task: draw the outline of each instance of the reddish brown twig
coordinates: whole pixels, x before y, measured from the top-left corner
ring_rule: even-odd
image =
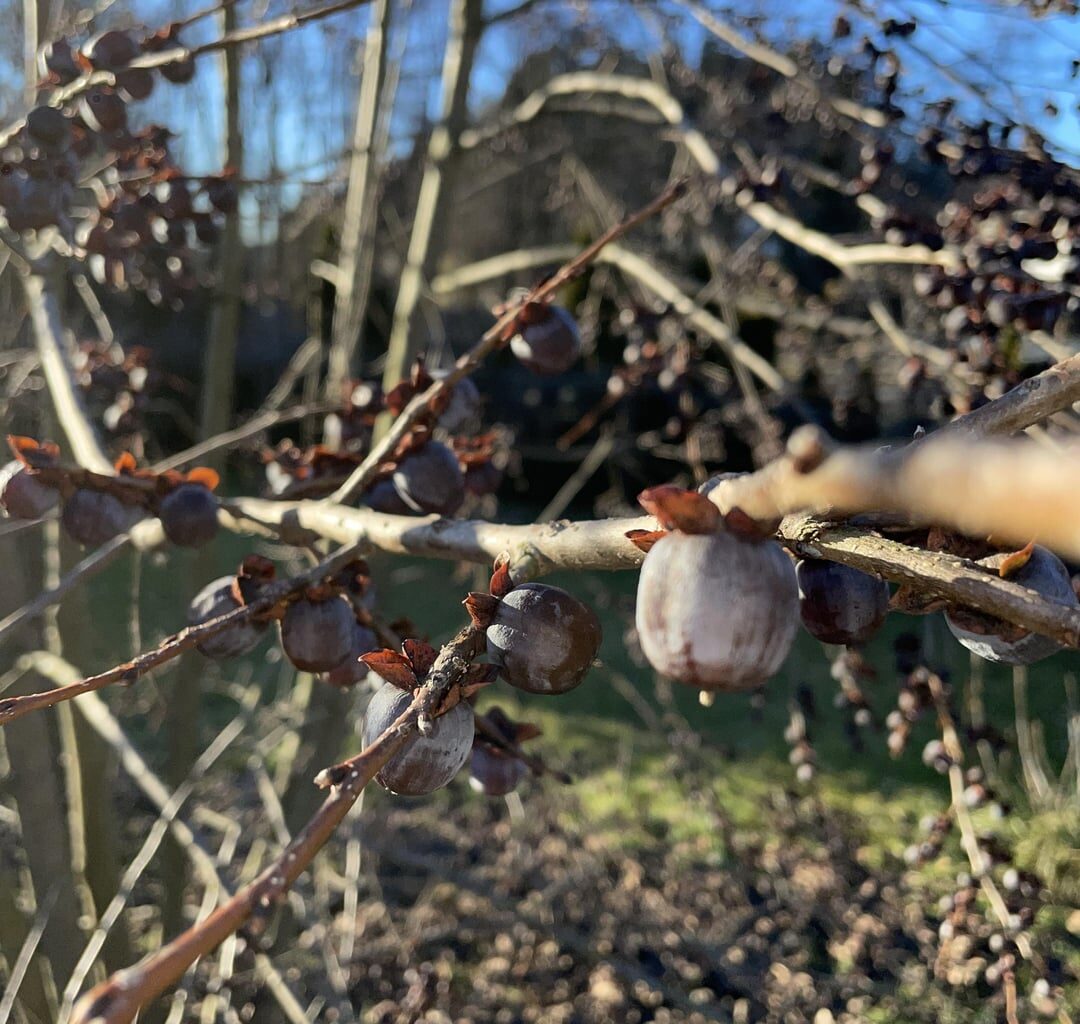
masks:
[[[70,1024],[128,1024],[141,1009],[179,979],[193,962],[206,954],[249,921],[265,915],[307,867],[375,775],[413,737],[423,714],[436,715],[452,707],[452,700],[475,651],[476,629],[470,625],[442,648],[423,685],[416,692],[408,708],[377,740],[351,759],[321,773],[317,781],[332,790],[318,811],[272,864],[210,916],[137,965],[113,975],[84,995],[74,1009]]]
[[[355,542],[343,548],[316,566],[297,576],[270,584],[251,603],[195,626],[188,627],[168,638],[155,648],[97,675],[55,689],[0,700],[0,725],[6,725],[36,710],[44,709],[115,683],[132,683],[155,668],[175,658],[198,643],[256,615],[267,612],[291,594],[332,574],[356,558],[363,545]]]
[[[687,181],[680,178],[643,208],[610,229],[571,260],[558,269],[552,276],[509,307],[484,334],[476,345],[456,361],[448,373],[411,400],[381,440],[375,444],[363,462],[328,499],[336,503],[344,503],[368,484],[382,462],[416,423],[424,417],[434,401],[463,378],[473,372],[492,351],[501,346],[526,305],[546,302],[564,285],[578,276],[592,263],[603,249],[664,209],[686,193]]]

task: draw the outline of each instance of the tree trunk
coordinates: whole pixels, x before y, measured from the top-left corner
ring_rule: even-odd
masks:
[[[342,383],[349,377],[351,360],[358,348],[369,294],[373,262],[371,258],[376,223],[378,180],[375,170],[379,154],[376,143],[379,127],[392,6],[391,0],[376,0],[365,44],[363,68],[355,121],[349,179],[338,259],[338,272],[332,326],[332,340],[324,389],[327,399],[337,399]]]
[[[389,390],[407,375],[421,344],[413,329],[422,289],[430,276],[440,253],[448,199],[453,190],[453,180],[459,152],[458,139],[466,123],[469,83],[475,55],[483,28],[481,0],[454,0],[451,11],[449,30],[442,72],[442,111],[429,142],[406,261],[400,282],[383,379],[384,388]]]

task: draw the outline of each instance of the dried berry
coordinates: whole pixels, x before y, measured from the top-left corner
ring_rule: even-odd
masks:
[[[1050,656],[1062,648],[1057,641],[995,618],[965,609],[953,609],[946,612],[946,622],[951,632],[964,647],[986,660],[1013,665],[1027,665]],[[1043,598],[1075,607],[1078,603],[1067,568],[1055,554],[1040,546],[1035,546],[1027,563],[1009,576],[1010,581],[1037,593]]]
[[[850,645],[864,643],[880,628],[888,613],[890,592],[887,582],[847,566],[823,560],[808,559],[799,562],[796,569],[800,593],[800,614],[804,626],[815,638],[825,643]]]
[[[409,515],[415,511],[404,500],[391,479],[386,478],[375,483],[361,496],[360,503],[377,512],[399,515]]]
[[[90,39],[83,48],[84,55],[97,68],[114,71],[130,64],[139,54],[139,48],[132,36],[126,32],[118,30],[107,30]]]
[[[108,133],[116,132],[126,127],[127,121],[127,110],[123,99],[113,90],[102,87],[97,87],[90,90],[83,96],[78,110],[86,124],[93,130]]]
[[[448,712],[435,719],[430,735],[418,735],[407,747],[392,758],[375,777],[377,782],[389,791],[398,795],[417,796],[433,792],[447,785],[468,760],[474,737],[473,711],[467,703],[458,703]],[[402,715],[411,703],[413,695],[387,682],[371,698],[365,716],[363,730],[363,743],[366,748]]]
[[[479,390],[474,382],[468,377],[464,377],[453,386],[448,403],[439,416],[438,425],[451,434],[455,434],[479,418],[482,401]],[[449,371],[437,370],[432,372],[433,380],[439,380],[445,377]]]
[[[473,746],[470,771],[470,785],[477,792],[490,797],[504,796],[515,790],[526,775],[526,766],[521,760],[509,754],[497,751],[485,743],[478,742]]]
[[[528,307],[527,322],[522,323],[518,333],[511,339],[510,346],[513,353],[524,365],[538,374],[553,375],[565,372],[576,362],[581,353],[581,340],[577,325],[572,315],[566,310],[557,306]]]
[[[71,139],[71,124],[59,109],[46,105],[40,105],[31,109],[26,117],[26,132],[36,142],[47,149],[54,151],[62,150]]]
[[[641,647],[651,665],[664,675],[702,690],[739,691],[757,688],[778,670],[791,647],[798,625],[798,585],[790,559],[776,542],[746,540],[729,533],[696,535],[671,533],[658,540],[645,557],[638,583],[636,621]]]
[[[38,53],[38,65],[42,77],[61,85],[67,84],[79,76],[79,69],[75,60],[74,52],[66,40],[61,39],[47,42]]]
[[[512,589],[500,602],[486,631],[489,656],[498,665],[504,678],[517,689],[540,694],[562,694],[578,686],[583,680],[598,652],[602,638],[600,622],[592,610],[572,595],[557,587],[538,583],[526,583]]]
[[[131,529],[145,514],[140,507],[126,504],[114,495],[86,488],[78,488],[64,501],[61,518],[62,525],[70,537],[84,546],[98,546]]]
[[[328,598],[305,596],[291,603],[286,610],[280,626],[281,641],[285,654],[297,669],[310,672],[328,672],[336,668],[349,656],[354,638],[355,617],[349,601],[342,594],[335,593]]]
[[[115,78],[116,86],[125,100],[130,101],[138,101],[145,100],[152,94],[155,82],[153,74],[148,69],[140,68],[131,68],[116,73]]]
[[[160,503],[159,514],[164,533],[171,542],[180,546],[197,547],[206,544],[216,535],[218,527],[218,503],[212,492],[204,485],[197,483],[183,483],[167,494]]]
[[[353,630],[352,648],[348,656],[338,665],[325,674],[324,678],[326,682],[335,687],[346,688],[361,682],[368,677],[369,668],[360,660],[362,655],[378,649],[380,645],[374,632],[369,628],[356,620]]]
[[[408,454],[399,464],[392,477],[393,483],[404,502],[415,511],[445,515],[451,515],[460,507],[465,497],[464,478],[455,453],[441,442],[430,440],[420,448]]]
[[[266,623],[254,621],[249,618],[197,643],[195,648],[206,657],[217,660],[241,656],[253,650],[267,629]],[[236,579],[232,576],[224,576],[207,584],[190,602],[187,615],[188,625],[197,625],[242,607],[235,591]]]
[[[161,66],[159,70],[165,79],[174,84],[187,84],[194,78],[196,70],[195,60],[189,54]]]
[[[59,500],[59,493],[28,472],[23,464],[17,460],[12,460],[0,470],[0,503],[9,517],[30,520],[39,518],[55,507]]]

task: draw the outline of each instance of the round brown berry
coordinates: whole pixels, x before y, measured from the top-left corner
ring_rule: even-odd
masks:
[[[473,711],[468,704],[458,703],[449,712],[436,718],[430,735],[419,735],[404,749],[393,757],[374,778],[378,783],[392,793],[407,796],[425,795],[446,786],[456,775],[468,760],[474,737]],[[365,715],[363,730],[363,745],[367,748],[409,708],[413,695],[386,682],[372,697]]]
[[[440,442],[429,440],[420,448],[408,454],[399,464],[392,477],[393,483],[404,502],[413,510],[446,516],[454,513],[461,506],[465,495],[464,478],[457,457],[452,450]]]
[[[850,645],[864,643],[879,629],[888,614],[890,593],[888,582],[847,566],[824,560],[808,559],[799,562],[796,571],[800,594],[800,614],[804,626],[815,638],[825,643]]]
[[[577,325],[572,315],[566,310],[557,306],[542,306],[529,310],[530,316],[510,342],[511,351],[526,366],[538,374],[553,375],[565,372],[576,362],[581,353],[581,340]]]
[[[85,488],[77,488],[64,502],[61,517],[62,525],[71,538],[85,546],[99,546],[132,528],[146,514],[140,507],[126,504],[112,494]]]
[[[304,596],[288,605],[280,626],[281,643],[286,655],[296,668],[313,673],[328,672],[336,668],[348,657],[353,645],[355,618],[352,607],[343,595],[335,594],[325,599]]]
[[[778,670],[791,647],[798,625],[798,587],[792,562],[776,542],[747,540],[730,533],[699,535],[671,533],[661,538],[649,551],[642,566],[637,593],[636,624],[641,647],[650,664],[661,674],[701,690],[742,691],[758,687]]]
[[[513,589],[502,599],[486,632],[488,652],[506,680],[518,689],[537,694],[562,694],[578,686],[583,680],[598,652],[603,637],[599,620],[591,609],[565,590],[541,583],[525,583]]]
[[[184,483],[172,490],[160,501],[159,514],[164,533],[171,542],[180,546],[199,547],[213,539],[218,529],[218,501],[207,487],[199,483]]]
[[[516,789],[526,774],[526,767],[520,759],[493,749],[485,744],[477,742],[472,750],[470,773],[470,786],[477,792],[490,797],[505,796]]]
[[[233,625],[197,643],[195,648],[204,656],[216,660],[238,657],[249,652],[256,646],[266,630],[266,623],[248,619]],[[187,615],[189,625],[196,625],[221,616],[242,606],[235,593],[236,579],[232,576],[225,576],[206,584],[190,602]]]

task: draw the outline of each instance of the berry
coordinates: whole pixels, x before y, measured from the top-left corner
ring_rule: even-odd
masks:
[[[208,180],[205,187],[206,195],[211,205],[219,212],[228,214],[234,212],[237,208],[239,196],[236,184],[231,178],[216,177]]]
[[[38,67],[43,78],[47,78],[61,85],[67,84],[79,76],[79,69],[75,61],[74,52],[66,40],[61,39],[47,42],[38,53]]]
[[[0,469],[0,503],[9,517],[30,520],[39,518],[55,507],[59,499],[59,494],[55,489],[45,484],[28,472],[21,462],[14,460]]]
[[[666,676],[703,690],[748,691],[761,685],[780,668],[792,644],[798,624],[798,587],[792,562],[776,542],[747,540],[730,533],[699,535],[671,533],[659,539],[644,558],[637,591],[636,623],[642,650],[654,669]]]
[[[240,656],[252,650],[257,644],[266,630],[266,623],[246,619],[198,643],[195,648],[206,657],[217,660]],[[190,602],[187,615],[188,625],[196,625],[225,614],[241,606],[234,589],[237,580],[232,576],[225,576],[206,584]]]
[[[107,30],[89,40],[83,49],[84,54],[96,68],[114,71],[130,64],[139,54],[139,48],[132,36],[121,30]]]
[[[58,151],[63,149],[71,137],[71,128],[69,120],[56,108],[46,105],[39,105],[30,110],[26,117],[26,132],[35,142],[48,149]]]
[[[513,353],[524,365],[538,374],[553,375],[565,372],[577,361],[581,352],[581,339],[575,320],[567,310],[557,306],[538,306],[531,310],[527,322],[522,323],[518,334],[511,339],[510,346]]]
[[[797,563],[796,570],[800,593],[800,613],[803,624],[810,634],[824,643],[852,645],[864,643],[879,629],[887,616],[890,591],[887,582],[847,566],[823,560],[807,559]]]
[[[479,390],[474,382],[468,377],[464,377],[453,385],[450,398],[446,407],[439,416],[438,425],[450,434],[455,434],[478,418],[482,401]],[[439,380],[445,377],[449,371],[437,370],[432,372],[433,380]]]
[[[375,650],[380,647],[375,633],[369,628],[356,620],[353,629],[352,647],[348,656],[338,665],[325,674],[324,678],[327,683],[338,688],[346,688],[361,682],[367,677],[369,669],[360,659],[361,656]]]
[[[145,514],[140,507],[126,504],[112,494],[85,488],[77,488],[64,502],[61,517],[62,525],[71,538],[85,546],[98,546],[131,529]]]
[[[348,657],[353,645],[355,620],[352,608],[345,596],[336,593],[327,599],[303,597],[288,606],[280,625],[281,642],[286,655],[296,668],[310,672],[328,672],[336,668]]]
[[[168,81],[174,84],[186,84],[192,81],[195,75],[196,67],[194,58],[189,55],[161,66],[159,70],[163,77]]]
[[[197,483],[184,483],[177,487],[162,499],[159,508],[161,524],[167,538],[173,543],[181,546],[198,547],[208,543],[216,535],[218,527],[218,503],[212,492],[204,485]]]
[[[110,89],[100,87],[89,90],[83,97],[78,108],[82,118],[91,129],[101,132],[110,133],[117,132],[126,127],[127,121],[127,112],[125,103],[117,93]]]
[[[464,478],[457,457],[450,448],[438,441],[429,440],[422,447],[407,455],[399,464],[392,476],[393,483],[405,504],[415,511],[434,513],[445,516],[453,514],[461,505],[465,497]]]
[[[477,792],[490,797],[504,796],[516,789],[526,774],[526,767],[520,759],[494,750],[485,744],[476,743],[472,751],[470,774],[470,786]]]
[[[1021,628],[993,617],[964,609],[946,611],[946,622],[951,632],[964,647],[988,661],[1016,665],[1032,664],[1061,650],[1061,645],[1053,639]],[[1075,607],[1078,603],[1068,570],[1058,557],[1044,547],[1036,546],[1026,564],[1009,577],[1010,581],[1037,593],[1043,598]]]
[[[602,638],[601,624],[593,610],[560,588],[540,583],[525,583],[511,590],[500,602],[486,631],[489,656],[499,667],[504,678],[513,686],[527,692],[542,694],[561,694],[573,689],[581,683],[597,654]]]
[[[152,94],[155,82],[153,74],[147,69],[141,68],[133,68],[118,72],[115,76],[116,86],[125,100],[130,101],[138,101],[145,100]]]
[[[398,795],[417,796],[433,792],[447,785],[468,760],[474,737],[473,711],[467,703],[458,703],[449,712],[436,718],[430,736],[417,735],[410,745],[394,756],[375,777],[377,782],[389,791]],[[363,746],[368,747],[407,709],[413,698],[412,694],[386,682],[373,695],[366,711],[363,728]]]
[[[414,509],[407,505],[391,479],[387,478],[377,482],[361,496],[360,503],[377,512],[399,515],[408,515],[413,513]]]

